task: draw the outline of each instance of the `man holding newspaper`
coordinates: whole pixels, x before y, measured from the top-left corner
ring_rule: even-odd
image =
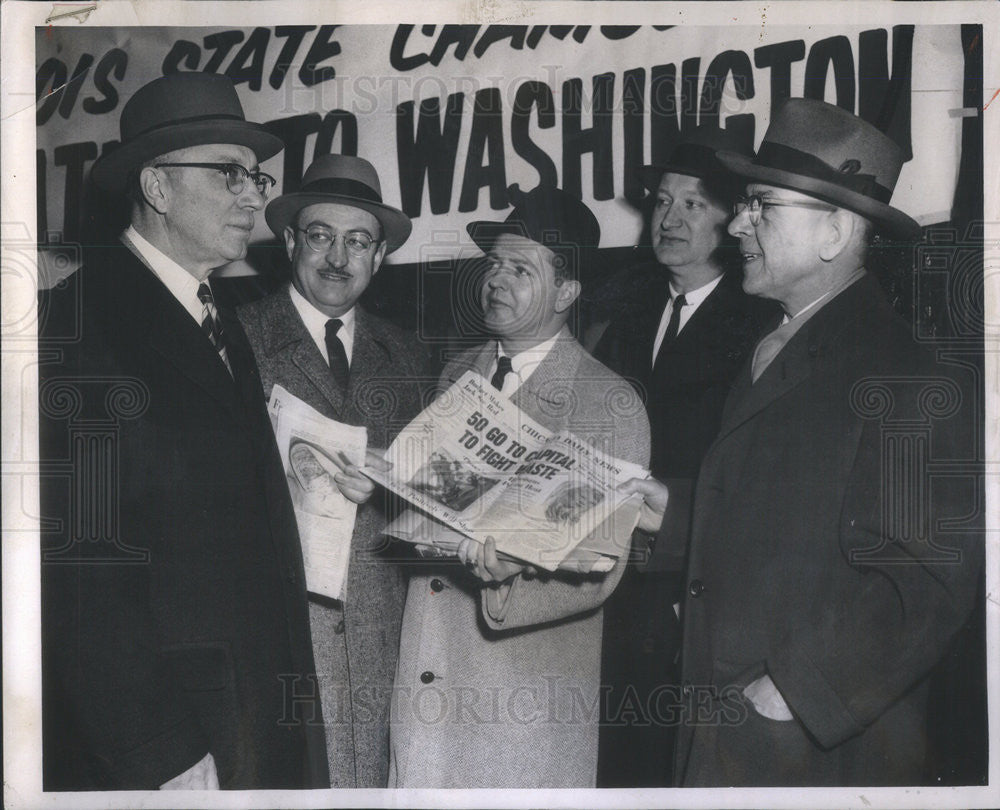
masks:
[[[487,256],[481,298],[486,326],[499,338],[460,354],[442,373],[439,399],[404,431],[387,453],[390,473],[375,476],[438,520],[415,515],[393,533],[458,553],[463,564],[443,559],[410,577],[395,686],[389,787],[594,787],[596,774],[601,605],[620,580],[638,505],[632,500],[622,505],[615,485],[644,471],[649,449],[649,427],[644,408],[631,386],[587,354],[565,326],[580,289],[579,270],[599,242],[599,225],[587,206],[557,188],[539,188],[521,196],[505,222],[472,222],[468,232]]]

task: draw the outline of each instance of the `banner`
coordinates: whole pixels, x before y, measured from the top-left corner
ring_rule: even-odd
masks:
[[[949,220],[961,153],[963,53],[958,25],[708,27],[547,25],[330,25],[318,24],[236,28],[36,28],[36,98],[39,231],[73,243],[85,232],[84,183],[94,159],[117,144],[120,109],[136,89],[156,77],[178,71],[220,72],[235,79],[248,119],[264,123],[285,141],[286,149],[261,167],[279,180],[273,195],[297,189],[305,168],[317,155],[333,151],[361,155],[377,167],[385,200],[414,218],[413,236],[392,258],[399,263],[472,249],[463,226],[475,218],[504,218],[513,184],[527,191],[540,182],[554,182],[588,203],[601,222],[603,247],[634,245],[641,231],[639,165],[664,159],[682,131],[706,121],[752,133],[759,145],[775,103],[789,96],[819,97],[857,113],[891,134],[913,157],[904,167],[892,202],[924,224]],[[253,240],[271,239],[262,215],[258,217]]]

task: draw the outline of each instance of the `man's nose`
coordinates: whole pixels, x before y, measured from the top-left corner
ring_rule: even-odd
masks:
[[[245,182],[244,187],[239,196],[239,202],[242,207],[250,208],[255,211],[260,210],[265,206],[266,200],[264,196],[251,179],[247,178]]]
[[[326,259],[328,263],[337,268],[343,267],[347,264],[348,260],[346,245],[346,240],[342,237],[334,236],[327,252]]]
[[[752,230],[748,209],[744,208],[743,210],[736,214],[727,226],[727,230],[730,235],[736,237],[744,235],[749,235]]]
[[[665,203],[662,207],[660,218],[659,227],[664,230],[676,227],[679,222],[679,218],[676,206],[671,203]]]

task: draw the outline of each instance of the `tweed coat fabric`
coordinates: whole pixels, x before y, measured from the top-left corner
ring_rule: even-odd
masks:
[[[327,781],[322,726],[305,722],[320,715],[318,701],[289,702],[291,683],[314,677],[301,552],[291,502],[267,417],[250,348],[235,318],[220,308],[232,377],[199,325],[151,271],[121,244],[87,251],[84,268],[41,298],[41,457],[51,474],[43,476],[41,498],[45,527],[42,540],[44,778],[46,789],[154,789],[212,753],[223,789],[326,787]]]
[[[344,602],[311,595],[309,608],[320,695],[323,703],[331,787],[380,788],[386,785],[388,766],[388,712],[405,592],[404,570],[383,533],[386,504],[380,493],[358,508]],[[368,428],[368,447],[383,448],[421,409],[421,391],[430,386],[426,355],[412,335],[357,308],[354,347],[347,391],[340,390],[328,365],[306,329],[286,287],[270,296],[237,309],[257,359],[266,398],[277,383],[331,419]]]
[[[437,562],[411,575],[404,615],[393,718],[390,787],[546,788],[595,786],[601,622],[601,605],[619,581],[624,563],[620,562],[605,576],[580,577],[558,573],[515,578],[511,585],[484,586],[461,567]],[[645,465],[648,459],[649,434],[646,414],[632,387],[592,358],[564,329],[549,354],[512,398],[520,409],[550,429],[565,427],[585,441],[593,440],[614,456]],[[496,353],[495,341],[464,353],[446,367],[441,382],[444,389],[470,368],[484,375]]]
[[[777,312],[777,306],[742,292],[740,273],[725,275],[697,309],[674,340],[662,346],[653,366],[652,352],[660,320],[669,297],[668,269],[654,262],[634,269],[638,289],[626,314],[611,322],[593,355],[634,384],[644,400],[651,427],[651,469],[655,478],[669,482],[672,492],[693,486],[703,457],[718,430],[724,403],[739,369],[751,353],[763,325]],[[673,605],[681,600],[684,556],[669,556],[661,545],[649,560],[638,557],[628,566],[620,584],[604,606],[604,642],[602,652],[602,678],[607,690],[603,693],[598,785],[606,787],[667,787],[672,783],[672,753],[678,675],[675,662],[680,644],[680,627]]]
[[[686,701],[678,742],[676,777],[685,786],[760,785],[900,785],[920,782],[926,746],[927,677],[970,612],[982,565],[983,547],[976,464],[978,411],[974,369],[968,364],[942,362],[914,345],[911,328],[893,313],[873,276],[863,277],[817,310],[751,386],[749,364],[743,368],[726,406],[719,435],[703,461],[695,496],[684,619],[682,675]],[[773,721],[762,716],[740,695],[747,684],[767,672],[794,714],[792,722]],[[922,464],[943,464],[958,473],[942,475]]]

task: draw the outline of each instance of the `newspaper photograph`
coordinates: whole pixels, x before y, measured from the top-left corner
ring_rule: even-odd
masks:
[[[552,571],[586,540],[573,564],[606,571],[607,563],[625,552],[639,512],[625,509],[617,519],[612,519],[626,499],[617,494],[616,487],[628,479],[645,477],[649,473],[638,465],[613,458],[566,432],[553,433],[526,415],[473,371],[468,371],[404,430],[386,452],[387,470],[368,469],[364,472],[451,530],[444,533],[409,515],[388,530],[402,539],[451,551],[458,546],[455,532],[482,542],[492,536],[500,552]]]
[[[333,599],[344,600],[357,505],[342,495],[333,477],[350,464],[363,464],[367,445],[366,428],[347,425],[328,419],[276,383],[269,402],[269,412],[286,476],[301,539],[308,591]]]

